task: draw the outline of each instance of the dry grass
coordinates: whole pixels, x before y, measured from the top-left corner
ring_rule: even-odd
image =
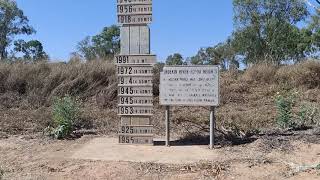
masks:
[[[74,62],[69,64],[57,63],[47,64],[43,63],[37,64],[0,64],[0,131],[14,134],[21,133],[39,132],[51,122],[51,107],[52,99],[56,96],[62,96],[66,94],[79,97],[83,102],[84,117],[81,121],[82,126],[97,129],[103,133],[116,132],[118,119],[116,112],[117,85],[114,65],[99,61],[85,63]],[[274,104],[274,95],[281,90],[294,88],[300,92],[300,101],[320,104],[320,62],[310,61],[299,64],[290,66],[276,67],[264,64],[254,66],[246,71],[233,71],[223,72],[221,76],[221,105],[217,110],[217,116],[218,126],[223,126],[231,128],[238,128],[247,131],[274,126],[276,111]],[[208,127],[208,110],[204,108],[173,108],[174,129],[184,132],[206,131]],[[158,133],[163,132],[163,108],[156,104],[156,111],[153,119]],[[158,87],[159,73],[155,74],[154,88]],[[159,91],[155,90],[155,96]]]

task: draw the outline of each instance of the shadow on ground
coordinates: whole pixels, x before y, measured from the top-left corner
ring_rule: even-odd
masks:
[[[199,135],[189,135],[185,137],[178,140],[172,141],[170,143],[171,146],[183,146],[202,145],[209,145],[210,141],[210,136],[206,135],[207,136]],[[226,137],[222,135],[217,135],[219,136],[215,136],[215,140],[214,144],[216,145],[223,146],[234,146],[252,143],[258,139],[259,138],[251,137],[242,138],[230,137]],[[165,141],[155,141],[154,144],[156,146],[163,146],[165,145]]]

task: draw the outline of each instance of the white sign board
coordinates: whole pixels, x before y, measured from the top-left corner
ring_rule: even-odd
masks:
[[[161,74],[160,81],[160,104],[163,105],[192,106],[219,106],[219,66],[172,66],[170,67],[165,67]]]

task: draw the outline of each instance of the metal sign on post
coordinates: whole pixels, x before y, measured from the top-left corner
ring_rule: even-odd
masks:
[[[118,18],[118,23],[122,25],[131,25],[150,24],[152,21],[152,0],[118,0],[117,8]]]
[[[220,85],[219,80],[219,66],[166,66],[160,74],[160,104],[166,106],[166,137],[167,135],[166,145],[169,146],[170,136],[170,127],[169,114],[170,106],[210,106],[210,148],[212,149],[214,144],[214,140],[215,118],[214,113],[215,107],[219,105],[219,89]]]
[[[117,10],[118,22],[121,26],[120,31],[121,47],[120,54],[116,56],[114,61],[117,66],[118,82],[118,115],[120,116],[119,139],[119,144],[153,144],[153,127],[150,118],[153,114],[153,67],[156,62],[156,56],[150,54],[150,30],[147,24],[152,23],[152,0],[117,0]]]

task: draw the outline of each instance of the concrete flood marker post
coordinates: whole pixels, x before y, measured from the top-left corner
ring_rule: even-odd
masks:
[[[120,35],[121,47],[120,54],[115,57],[115,62],[117,66],[118,82],[118,114],[121,120],[119,130],[119,144],[153,144],[153,126],[150,118],[153,114],[153,66],[156,62],[156,56],[150,54],[150,30],[147,24],[152,23],[152,0],[117,0],[117,10],[118,22],[120,26]]]
[[[214,111],[215,111],[215,107],[219,105],[219,66],[166,66],[160,74],[160,104],[166,106],[166,145],[170,147],[170,123],[169,114],[170,116],[169,107],[172,106],[210,106],[210,149],[213,149],[214,145],[215,116]]]

